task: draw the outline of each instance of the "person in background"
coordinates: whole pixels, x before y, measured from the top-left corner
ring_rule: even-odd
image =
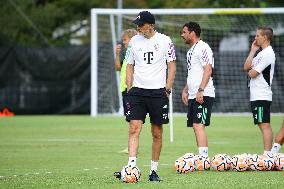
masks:
[[[262,134],[264,150],[264,154],[268,154],[271,152],[273,136],[272,130],[270,124],[270,108],[272,101],[272,93],[271,86],[274,72],[275,62],[275,54],[273,49],[270,43],[273,37],[273,32],[272,28],[268,27],[259,27],[256,32],[255,39],[252,43],[250,51],[248,56],[244,64],[244,71],[246,71],[250,80],[249,84],[250,92],[250,97],[251,109],[253,116],[254,124],[258,126]]]
[[[124,31],[123,31],[121,36],[122,42],[122,44],[117,44],[116,47],[116,52],[115,67],[116,71],[120,71],[120,89],[122,96],[123,106],[124,116],[126,112],[126,95],[127,91],[126,78],[126,67],[127,63],[124,60],[125,52],[128,47],[128,44],[130,40],[133,36],[137,35],[139,33],[134,29],[128,29]],[[119,152],[128,154],[128,148],[126,148],[121,151]]]
[[[192,127],[195,134],[197,144],[198,148],[199,154],[205,157],[208,157],[208,140],[206,132],[205,127],[210,125],[211,110],[215,96],[215,90],[212,77],[214,65],[214,60],[213,53],[210,47],[207,43],[200,39],[201,29],[200,25],[195,22],[189,22],[184,24],[181,35],[184,41],[189,47],[187,54],[187,82],[182,92],[182,100],[184,104],[188,106],[187,123],[187,127]]]

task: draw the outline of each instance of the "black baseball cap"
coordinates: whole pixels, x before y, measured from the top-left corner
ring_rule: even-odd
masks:
[[[155,19],[153,15],[148,11],[143,11],[139,13],[135,20],[133,20],[133,23],[137,25],[142,25],[146,23],[151,24],[155,24]]]

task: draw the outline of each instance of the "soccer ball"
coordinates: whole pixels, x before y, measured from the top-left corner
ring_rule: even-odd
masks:
[[[212,169],[218,171],[222,171],[229,170],[230,168],[230,164],[231,160],[229,156],[226,154],[218,154],[214,156],[213,157],[211,163],[211,165]]]
[[[277,170],[284,171],[284,154],[280,153],[278,153],[277,158],[275,162],[275,166]]]
[[[265,161],[266,157],[263,155],[259,155],[258,158],[258,162],[257,160],[259,169],[257,170],[264,171],[266,169],[265,165]]]
[[[183,159],[186,163],[185,169],[185,173],[193,172],[194,170],[194,160],[195,154],[193,153],[185,153],[187,154],[183,155]]]
[[[256,154],[253,154],[249,156],[248,159],[248,170],[257,171],[262,171],[266,169],[265,162],[265,156]]]
[[[225,154],[224,154],[227,166],[225,170],[230,170],[231,168],[231,157],[229,155]]]
[[[247,154],[243,154],[239,155],[234,155],[231,160],[231,169],[234,171],[242,172],[246,170],[247,170],[248,167]]]
[[[126,183],[136,183],[140,180],[141,176],[141,173],[138,167],[136,166],[127,165],[122,168],[121,175],[121,180]]]
[[[248,157],[248,170],[256,171],[260,171],[264,169],[264,164],[259,160],[260,158],[258,154],[253,154],[249,156]]]
[[[185,162],[181,156],[180,158],[179,158],[175,161],[174,166],[176,173],[182,174],[180,173],[185,173],[184,166],[185,168]]]
[[[179,158],[175,161],[175,165],[174,165],[176,172],[182,174],[180,173],[184,173],[186,174],[190,172],[194,171],[194,154],[190,153],[188,153],[183,156]]]
[[[194,158],[194,169],[198,171],[209,170],[210,168],[210,161],[209,157],[207,157],[200,155],[195,155]]]
[[[248,158],[248,168],[249,170],[260,171],[268,171],[274,169],[275,163],[275,161],[273,155],[266,154],[260,155],[254,154],[249,157]]]
[[[265,157],[264,160],[265,170],[269,171],[274,169],[275,165],[275,161],[273,155],[271,154],[266,154],[262,155]]]

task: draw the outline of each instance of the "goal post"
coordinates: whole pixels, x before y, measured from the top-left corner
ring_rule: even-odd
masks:
[[[249,91],[247,88],[247,81],[246,74],[242,71],[242,67],[248,52],[258,26],[269,26],[273,28],[275,37],[272,45],[276,54],[276,68],[272,85],[273,97],[271,112],[284,112],[284,65],[279,63],[284,55],[284,8],[225,8],[221,9],[91,9],[91,116],[96,116],[100,114],[120,114],[122,107],[121,99],[119,89],[119,77],[114,67],[115,53],[115,45],[121,31],[115,30],[120,23],[117,18],[121,18],[122,30],[132,28],[136,28],[132,21],[140,11],[147,10],[154,14],[156,19],[156,27],[157,31],[170,36],[176,48],[177,62],[177,71],[170,101],[171,112],[178,113],[186,113],[186,108],[181,101],[180,93],[186,82],[186,53],[188,48],[180,37],[180,32],[184,23],[191,21],[195,21],[199,23],[202,29],[201,38],[210,45],[214,53],[215,65],[213,79],[216,90],[216,97],[212,111],[215,113],[238,113],[249,112]]]

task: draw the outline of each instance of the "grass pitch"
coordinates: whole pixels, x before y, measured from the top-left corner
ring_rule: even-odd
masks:
[[[0,118],[0,188],[7,189],[15,188],[38,189],[47,188],[66,189],[81,188],[79,189],[102,188],[201,188],[284,188],[284,172],[273,171],[265,172],[217,172],[213,171],[195,172],[185,175],[176,174],[173,168],[174,160],[188,152],[197,153],[195,138],[192,129],[186,127],[186,116],[176,116],[174,120],[174,143],[169,143],[169,126],[164,126],[164,142],[158,172],[164,181],[160,183],[152,183],[148,181],[148,177],[151,153],[151,137],[149,120],[144,124],[140,139],[140,145],[137,163],[142,173],[142,180],[136,184],[126,184],[121,182],[113,177],[113,172],[120,170],[127,162],[127,154],[117,153],[127,147],[128,126],[122,117],[111,117],[104,116],[93,118],[86,116],[17,116]],[[263,153],[261,135],[259,129],[253,125],[251,116],[213,116],[211,124],[207,129],[209,141],[209,157],[219,153],[225,153],[231,155],[242,153],[255,153],[259,154]],[[278,131],[284,116],[272,116],[271,122],[274,133]]]

